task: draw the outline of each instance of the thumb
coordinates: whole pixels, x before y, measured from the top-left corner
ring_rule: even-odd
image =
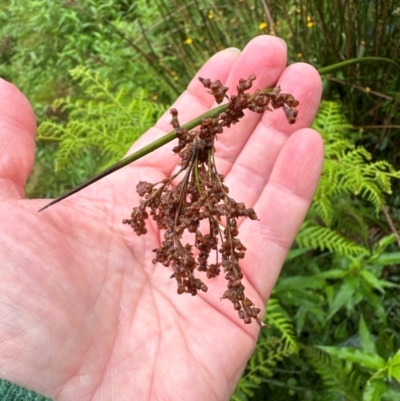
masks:
[[[20,91],[15,86],[0,78],[0,201],[12,199],[21,199],[24,195],[24,187],[33,167],[35,152],[35,147],[36,125],[34,113],[28,101]]]

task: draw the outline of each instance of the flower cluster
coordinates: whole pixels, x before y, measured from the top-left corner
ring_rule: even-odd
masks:
[[[245,288],[242,283],[243,275],[239,262],[245,255],[246,248],[238,237],[239,232],[237,220],[241,218],[258,219],[255,211],[230,197],[228,188],[224,183],[224,176],[218,173],[214,155],[215,150],[214,145],[216,137],[223,132],[223,128],[236,123],[243,117],[245,109],[260,113],[273,109],[282,108],[289,122],[293,124],[296,120],[298,102],[292,95],[281,93],[279,86],[271,91],[257,91],[252,95],[247,93],[256,78],[253,73],[248,79],[239,79],[236,95],[227,96],[228,89],[219,80],[212,82],[208,79],[198,78],[214,97],[217,103],[221,103],[225,98],[229,102],[226,110],[214,118],[204,118],[198,130],[188,131],[179,124],[177,109],[171,109],[172,123],[178,142],[172,151],[180,156],[179,170],[174,174],[158,183],[138,182],[137,191],[142,198],[139,206],[133,208],[130,219],[123,220],[123,224],[129,224],[138,235],[146,234],[146,220],[150,215],[159,229],[164,231],[164,238],[160,247],[155,250],[154,264],[160,263],[167,267],[172,266],[173,272],[172,276],[177,282],[177,292],[196,295],[198,291],[207,291],[207,285],[195,275],[196,271],[203,272],[208,279],[215,277],[223,270],[227,283],[227,288],[222,297],[231,301],[240,318],[246,323],[251,323],[253,318],[262,327],[259,310],[245,294]],[[182,242],[184,232],[191,233],[192,244]],[[175,187],[171,183],[182,173],[183,177]]]

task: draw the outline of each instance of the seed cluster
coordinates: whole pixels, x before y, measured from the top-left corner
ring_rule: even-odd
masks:
[[[179,124],[177,109],[171,109],[172,123],[179,144],[172,151],[180,156],[179,170],[170,177],[154,184],[142,181],[137,186],[137,191],[142,199],[139,206],[133,208],[130,219],[126,219],[122,222],[131,226],[137,235],[147,234],[146,221],[150,215],[159,229],[164,231],[164,238],[160,247],[154,250],[155,256],[153,263],[160,263],[167,267],[172,266],[173,272],[172,276],[177,282],[177,292],[196,295],[199,290],[206,292],[208,287],[201,279],[195,276],[196,270],[204,273],[208,279],[215,277],[223,270],[227,283],[227,288],[222,297],[231,301],[240,318],[247,324],[254,319],[260,326],[264,325],[258,315],[260,311],[245,294],[242,282],[243,276],[239,262],[245,255],[246,248],[239,239],[238,218],[258,219],[255,211],[230,197],[228,188],[224,183],[224,176],[218,173],[214,156],[214,145],[217,135],[222,133],[224,128],[236,123],[243,117],[245,109],[260,113],[273,109],[282,108],[290,124],[296,121],[298,102],[292,95],[281,93],[279,86],[270,92],[256,91],[253,96],[245,92],[251,88],[256,77],[253,73],[248,79],[239,79],[236,95],[227,96],[228,89],[219,80],[212,82],[208,79],[198,78],[214,97],[217,103],[221,103],[225,98],[229,102],[226,110],[214,118],[204,118],[198,130],[188,131]],[[193,240],[191,244],[183,244],[183,235],[186,231]],[[173,180],[183,173],[183,177],[176,187],[172,185]],[[216,255],[211,262],[210,254]]]

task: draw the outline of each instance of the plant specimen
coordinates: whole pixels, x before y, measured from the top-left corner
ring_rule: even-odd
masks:
[[[173,149],[181,158],[179,170],[173,176],[155,184],[144,182],[137,184],[138,192],[143,198],[139,206],[133,209],[130,219],[125,219],[124,224],[130,224],[136,233],[141,235],[146,233],[145,221],[149,216],[148,210],[160,229],[165,231],[162,246],[155,250],[155,257],[153,261],[172,267],[174,271],[172,277],[176,279],[179,293],[187,292],[196,295],[198,290],[207,291],[207,287],[202,280],[194,276],[195,270],[202,272],[209,278],[217,276],[223,268],[228,283],[227,289],[221,298],[230,300],[245,323],[249,323],[254,319],[262,326],[259,316],[260,310],[245,296],[239,260],[244,258],[246,248],[238,237],[238,219],[244,218],[257,219],[256,213],[230,197],[222,175],[218,173],[214,157],[214,143],[216,136],[222,133],[224,128],[236,123],[243,117],[245,108],[258,113],[282,108],[290,124],[296,122],[298,101],[291,95],[282,93],[279,87],[262,91],[258,90],[252,95],[246,93],[256,78],[253,73],[248,79],[239,79],[236,95],[227,96],[228,88],[224,87],[219,80],[212,82],[208,79],[199,79],[220,105],[227,98],[227,103],[217,107],[181,126],[178,120],[178,111],[171,109],[173,131],[123,159],[95,176],[45,205],[40,211],[53,205],[171,141],[178,137],[178,145]],[[361,59],[352,59],[318,70],[323,74],[345,66],[363,61],[380,61],[393,62],[387,59],[367,58]],[[182,243],[182,237],[185,232],[192,236],[192,245]],[[172,182],[185,171],[182,181],[173,188]],[[209,258],[211,251],[215,251],[215,260],[210,263]],[[200,126],[198,130],[193,129]]]
[[[139,206],[133,208],[130,218],[122,221],[131,226],[137,235],[147,234],[146,221],[150,215],[160,230],[164,230],[164,239],[160,247],[154,250],[155,256],[153,263],[160,263],[166,266],[172,266],[173,272],[172,276],[177,282],[177,292],[196,295],[199,290],[206,292],[208,287],[201,279],[195,276],[195,271],[204,272],[209,279],[219,275],[222,269],[228,283],[222,299],[230,299],[240,318],[248,325],[254,318],[260,326],[264,325],[259,317],[260,310],[245,294],[245,288],[242,282],[243,274],[238,262],[245,257],[246,248],[239,239],[238,220],[242,218],[257,219],[255,211],[230,197],[228,188],[224,183],[224,176],[218,172],[214,157],[216,136],[223,133],[224,128],[236,123],[243,117],[245,109],[260,113],[278,108],[282,108],[290,124],[296,121],[298,101],[291,95],[282,93],[279,87],[269,91],[256,91],[254,95],[247,93],[256,77],[253,73],[248,79],[239,79],[236,95],[227,96],[228,89],[219,80],[212,82],[208,79],[198,78],[214,97],[217,103],[228,100],[227,108],[216,116],[202,119],[199,129],[190,131],[180,125],[176,108],[170,110],[172,117],[171,124],[179,141],[172,151],[180,156],[179,171],[157,183],[141,182],[137,183],[137,191],[142,199]],[[183,242],[183,236],[186,231],[192,239],[192,244]],[[182,174],[183,178],[177,185],[173,185],[173,181]],[[210,254],[215,252],[214,260],[210,263]]]

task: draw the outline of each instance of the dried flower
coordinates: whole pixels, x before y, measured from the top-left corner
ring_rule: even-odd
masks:
[[[259,317],[260,310],[245,294],[245,288],[242,282],[243,274],[238,262],[245,257],[246,248],[238,237],[239,233],[237,221],[240,218],[258,219],[255,211],[230,197],[228,188],[224,183],[224,176],[218,173],[214,157],[216,136],[222,133],[224,128],[237,123],[244,115],[243,110],[247,109],[259,113],[273,109],[282,108],[290,124],[296,122],[298,102],[292,95],[281,93],[279,86],[271,92],[256,91],[253,96],[245,92],[251,88],[256,77],[253,73],[248,79],[239,79],[236,95],[227,96],[228,89],[218,80],[213,82],[209,79],[199,78],[203,85],[219,104],[225,99],[229,101],[227,109],[216,117],[203,119],[199,130],[189,132],[179,124],[177,109],[171,109],[171,122],[179,143],[172,150],[180,156],[180,168],[176,174],[157,183],[139,182],[137,186],[137,193],[142,197],[139,206],[133,208],[130,219],[123,220],[123,224],[129,224],[137,235],[147,234],[146,221],[150,215],[159,229],[164,231],[164,239],[160,247],[154,250],[155,256],[153,263],[160,263],[167,267],[172,266],[173,272],[172,276],[177,282],[177,292],[196,295],[198,291],[207,292],[207,285],[199,278],[194,275],[196,271],[204,272],[208,279],[215,277],[223,270],[227,283],[227,288],[222,297],[231,301],[240,318],[248,325],[254,318],[260,326],[264,325]],[[185,231],[193,234],[193,244],[183,244],[182,238]],[[173,180],[183,173],[183,178],[174,188],[171,184]],[[200,228],[200,223],[204,220],[208,222],[206,231]],[[215,255],[211,264],[209,259],[211,254]],[[198,256],[194,256],[194,249],[198,249]]]

